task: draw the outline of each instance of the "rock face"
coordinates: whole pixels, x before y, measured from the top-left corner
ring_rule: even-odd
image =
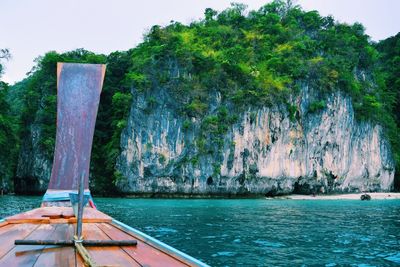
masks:
[[[309,111],[310,104],[317,99],[315,93],[304,85],[300,96],[290,101],[298,108],[295,116],[290,116],[285,106],[266,107],[257,109],[249,109],[239,114],[239,120],[229,128],[223,138],[223,144],[217,153],[200,153],[196,146],[196,138],[200,130],[200,121],[192,118],[192,125],[188,130],[185,124],[185,118],[177,111],[173,99],[165,89],[161,88],[156,92],[147,92],[155,98],[157,104],[149,111],[147,100],[149,95],[132,90],[134,96],[127,127],[123,132],[121,138],[121,154],[117,161],[116,168],[120,175],[116,185],[125,193],[188,194],[216,194],[243,195],[260,194],[271,195],[291,193],[347,192],[368,191],[387,191],[393,189],[394,165],[389,145],[380,126],[356,121],[350,98],[339,92],[329,95],[325,108],[314,112]],[[222,103],[217,93],[209,111],[211,114]]]
[[[350,98],[339,92],[330,95],[325,102],[325,108],[310,113],[310,105],[319,98],[313,90],[304,85],[301,94],[289,102],[298,109],[291,117],[285,105],[259,108],[249,108],[239,113],[237,123],[231,124],[221,139],[221,144],[212,152],[199,151],[198,145],[201,128],[201,119],[192,118],[188,127],[188,119],[180,110],[169,90],[162,88],[144,93],[131,89],[134,97],[127,125],[121,136],[121,153],[116,162],[116,169],[119,179],[116,184],[123,193],[211,195],[272,195],[294,193],[347,192],[368,191],[388,191],[393,188],[394,172],[394,164],[389,145],[380,126],[365,122],[357,123]],[[34,123],[30,127],[30,135],[23,141],[19,158],[15,188],[17,193],[36,193],[45,191],[51,174],[51,157],[42,152],[38,143],[41,131],[39,126]],[[215,114],[220,106],[230,104],[224,103],[216,92],[210,99],[208,114]],[[216,146],[212,139],[207,140],[209,146]]]
[[[41,131],[39,126],[36,124],[31,124],[29,136],[24,139],[21,148],[19,156],[16,177],[14,183],[16,193],[43,193],[46,191],[49,180],[50,179],[52,163],[51,164],[50,156],[43,153],[38,143],[40,138]]]

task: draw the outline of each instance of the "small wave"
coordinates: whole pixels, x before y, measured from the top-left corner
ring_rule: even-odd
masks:
[[[352,243],[352,241],[348,239],[336,239],[335,241],[338,243],[342,244],[347,245]]]
[[[174,229],[165,227],[160,227],[156,228],[158,227],[147,226],[146,228],[145,226],[146,231],[150,232],[167,233],[177,233],[178,231]]]
[[[223,251],[219,252],[215,253],[217,254],[212,254],[212,257],[216,257],[220,256],[231,257],[236,255],[238,253],[234,252],[226,251]]]
[[[171,228],[162,227],[158,228],[159,233],[160,232],[164,232],[175,233],[178,231],[176,230]]]
[[[400,264],[400,253],[399,253],[392,255],[388,257],[383,258],[385,259],[385,260]]]
[[[206,239],[214,239],[217,237],[215,236],[204,236],[201,238]]]
[[[220,224],[218,224],[206,223],[207,226],[215,226],[222,227],[222,225]]]
[[[253,242],[259,245],[261,245],[266,247],[270,247],[277,248],[284,247],[286,246],[282,243],[276,242],[272,242],[265,240],[257,240],[253,241]]]

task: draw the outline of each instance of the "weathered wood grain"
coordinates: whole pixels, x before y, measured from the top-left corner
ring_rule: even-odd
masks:
[[[0,260],[0,266],[5,266],[9,267],[18,266],[34,266],[38,258],[41,254],[44,246],[36,246],[22,245],[20,246],[15,246],[5,255]],[[25,238],[32,239],[47,239],[51,237],[55,230],[56,225],[48,224],[41,224]],[[27,226],[20,224],[15,227],[20,227]],[[14,237],[9,241],[14,242]]]
[[[142,266],[127,254],[124,250],[119,247],[86,247],[94,261],[99,265],[118,266]],[[95,223],[84,223],[83,226],[84,239],[107,240],[111,239],[102,231],[101,231]]]
[[[76,223],[76,219],[74,216],[73,211],[71,207],[43,207],[35,209],[29,211],[12,216],[5,219],[7,223],[11,224],[20,223],[39,223],[43,224],[50,223]],[[87,207],[84,209],[83,220],[84,223],[97,222],[111,222],[113,218],[95,209]]]
[[[63,266],[67,267],[78,266],[83,266],[82,258],[77,253],[74,247],[66,247],[50,245],[14,245],[14,240],[18,239],[33,240],[59,240],[63,239],[68,240],[73,238],[75,231],[76,224],[71,221],[71,218],[67,219],[58,218],[59,215],[67,215],[72,213],[71,207],[46,207],[37,209],[10,217],[6,219],[8,223],[0,227],[0,266],[10,267],[15,266]],[[94,221],[94,223],[84,221],[83,226],[83,231],[84,239],[91,240],[137,240],[137,246],[86,247],[94,261],[101,266],[161,266],[165,267],[174,266],[191,266],[187,263],[172,254],[166,253],[139,236],[115,226],[110,222],[110,217],[94,209],[86,208],[86,214],[89,221]],[[49,217],[43,217],[45,215]]]
[[[129,234],[124,232],[110,224],[106,223],[97,223],[97,226],[108,236],[114,240],[129,240],[134,239],[138,241],[137,246],[125,246],[121,248],[143,266],[161,267],[184,266],[188,266],[188,265],[173,257],[145,243],[138,237]]]
[[[88,188],[89,169],[93,136],[101,89],[102,87],[106,66],[101,64],[57,63],[57,120],[56,143],[52,171],[48,189],[78,189],[79,177],[84,173],[85,188]]]
[[[41,267],[52,266],[56,265],[62,267],[74,267],[76,264],[75,254],[75,250],[73,246],[66,247],[58,246],[46,246],[42,251],[34,266]],[[74,233],[74,226],[71,224],[57,224],[55,230],[49,239],[55,240],[59,239],[63,239],[72,240]]]
[[[27,224],[17,225],[9,224],[2,227],[0,227],[0,266],[2,266],[1,261],[2,263],[2,258],[11,250],[15,247],[14,242],[15,239],[23,239],[30,234],[37,228],[38,228],[38,225],[31,224]]]

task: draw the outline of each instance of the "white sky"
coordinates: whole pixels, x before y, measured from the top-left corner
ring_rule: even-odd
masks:
[[[166,25],[172,20],[187,23],[202,18],[205,8],[210,7],[219,11],[229,7],[230,2],[240,2],[248,5],[250,10],[259,8],[271,0],[141,0],[16,0],[0,0],[0,48],[9,48],[13,58],[4,64],[5,72],[1,79],[11,84],[17,81],[22,80],[34,65],[33,59],[53,49],[60,53],[78,48],[84,48],[90,51],[107,54],[119,50],[126,50],[135,46],[141,42],[144,33],[155,24]],[[366,32],[376,41],[395,35],[400,29],[400,0],[298,0],[294,2],[307,10],[318,10],[322,16],[333,15],[337,21],[350,23],[361,22],[366,28]]]

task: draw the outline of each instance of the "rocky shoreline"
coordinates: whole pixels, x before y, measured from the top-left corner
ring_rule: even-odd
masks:
[[[373,193],[360,193],[346,194],[324,195],[299,195],[297,194],[282,196],[267,198],[270,199],[281,199],[302,200],[360,200],[363,194],[367,194],[371,196],[371,200],[381,200],[400,199],[400,193],[398,192],[377,192]]]
[[[125,195],[122,197],[129,198],[160,198],[171,199],[175,198],[190,199],[257,199],[280,200],[278,199],[287,200],[359,200],[363,194],[367,194],[371,196],[371,200],[396,199],[400,199],[400,192],[373,192],[371,193],[361,193],[339,194],[330,194],[310,195],[292,194],[275,196],[269,197],[264,195],[254,194],[162,194],[158,193],[150,194],[151,193],[145,194],[131,194]]]
[[[93,197],[127,198],[150,198],[173,199],[256,199],[279,200],[359,200],[363,194],[367,194],[371,196],[371,200],[386,200],[400,199],[400,192],[368,192],[366,193],[359,193],[337,194],[319,194],[315,195],[309,194],[292,194],[272,196],[267,196],[260,194],[172,194],[150,193],[125,194],[117,195],[113,195],[103,196],[94,194]],[[18,194],[10,193],[5,195],[10,195],[43,196],[39,193],[31,194]]]

